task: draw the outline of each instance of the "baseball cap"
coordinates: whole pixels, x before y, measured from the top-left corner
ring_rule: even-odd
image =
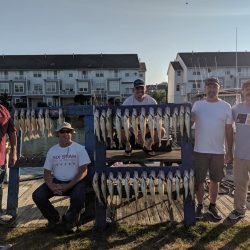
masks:
[[[136,79],[134,82],[134,87],[145,86],[145,84],[144,80],[140,79]]]
[[[63,122],[63,123],[58,125],[57,130],[56,128],[55,132],[58,132],[63,129],[68,129],[74,131],[74,129],[71,125],[71,124],[67,122]]]
[[[210,77],[212,78],[207,78],[205,81],[205,85],[216,84],[219,86],[220,86],[220,84],[219,79],[215,77]]]

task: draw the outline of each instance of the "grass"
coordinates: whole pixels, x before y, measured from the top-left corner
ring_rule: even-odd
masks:
[[[176,249],[180,250],[185,249],[219,249],[223,250],[230,249],[250,249],[250,224],[238,222],[234,224],[225,222],[221,223],[199,222],[194,226],[187,228],[180,223],[169,222],[160,224],[144,226],[131,226],[123,224],[119,225],[114,224],[108,228],[103,232],[97,232],[94,228],[81,226],[79,232],[73,235],[68,235],[56,232],[48,232],[43,228],[0,228],[0,244],[13,244],[13,249],[57,249],[93,249],[97,250],[102,249]]]

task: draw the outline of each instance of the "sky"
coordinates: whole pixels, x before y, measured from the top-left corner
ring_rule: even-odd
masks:
[[[96,54],[137,53],[141,62],[145,62],[147,67],[146,78],[147,85],[167,81],[167,71],[169,62],[174,60],[178,52],[227,51],[236,51],[236,27],[237,29],[237,51],[250,51],[250,0],[244,0],[111,0],[0,0],[0,55],[49,54]]]

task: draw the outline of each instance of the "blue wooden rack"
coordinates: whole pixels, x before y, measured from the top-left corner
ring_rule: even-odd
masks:
[[[156,172],[162,170],[166,173],[171,170],[174,174],[178,168],[182,173],[186,170],[190,171],[192,167],[192,152],[193,150],[191,141],[185,136],[181,138],[181,150],[182,164],[177,167],[166,166],[162,167],[136,167],[131,168],[125,167],[106,167],[106,147],[103,142],[98,142],[94,133],[94,119],[93,112],[95,108],[102,109],[107,109],[107,106],[98,107],[77,105],[77,106],[67,106],[62,107],[65,115],[68,117],[75,116],[83,117],[85,128],[85,147],[88,153],[92,163],[89,169],[89,174],[91,179],[96,171],[100,173],[103,172],[109,173],[110,171],[114,172],[115,177],[118,171],[123,174],[127,171],[131,172],[137,170],[139,174],[143,171],[150,172],[153,168]],[[10,214],[15,219],[18,213],[18,203],[19,181],[19,165],[10,167],[8,192],[7,209],[7,214]],[[195,223],[195,204],[190,195],[184,201],[184,223],[187,227]],[[100,206],[96,199],[95,204],[95,217],[96,227],[101,230],[105,229],[107,225],[106,218],[106,214],[107,210],[105,206]],[[167,106],[169,106],[172,114],[175,107],[179,109],[180,105],[187,106],[191,108],[190,104],[187,103],[183,104],[173,104],[157,105],[153,106],[155,109],[160,106],[164,109]],[[121,109],[123,114],[124,109],[127,108],[132,112],[132,110],[135,106],[120,106],[111,108],[114,115],[117,108]],[[21,154],[22,145],[21,132],[18,138],[18,143],[17,147],[18,151],[18,159]],[[50,110],[57,112],[58,107],[50,108]],[[142,106],[136,106],[138,112]],[[149,106],[143,106],[148,110]]]

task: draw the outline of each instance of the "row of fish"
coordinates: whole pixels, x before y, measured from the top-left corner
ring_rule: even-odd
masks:
[[[46,109],[40,108],[37,117],[36,114],[35,109],[23,109],[23,107],[20,111],[16,109],[14,113],[14,124],[17,131],[17,133],[20,129],[22,132],[22,137],[24,141],[27,141],[47,136],[47,137],[51,137],[54,130],[53,126],[53,122],[49,114],[49,109]],[[59,117],[57,121],[58,125],[64,122],[63,112],[62,109],[59,109]]]
[[[129,139],[130,140],[131,127],[135,137],[136,143],[138,143],[139,126],[143,144],[145,147],[145,137],[148,128],[150,133],[153,145],[156,134],[159,140],[159,148],[161,145],[161,138],[163,137],[168,140],[171,134],[175,142],[177,142],[177,134],[179,131],[182,137],[186,131],[187,138],[190,138],[190,107],[188,106],[181,105],[179,109],[176,106],[171,114],[169,105],[164,108],[159,107],[155,108],[150,106],[148,114],[143,106],[138,113],[137,108],[133,108],[131,115],[129,109],[125,107],[123,114],[120,108],[117,108],[114,116],[112,113],[112,109],[95,109],[94,114],[94,128],[95,134],[100,142],[103,142],[113,148],[116,146],[113,139],[115,130],[119,143],[119,148],[122,148],[122,143],[126,143],[126,147],[130,147]],[[124,131],[124,136],[122,132],[122,131]]]
[[[132,197],[132,192],[137,203],[139,196],[139,192],[141,191],[145,203],[147,203],[148,197],[148,189],[151,196],[154,201],[156,193],[158,192],[161,202],[165,201],[165,195],[167,195],[170,205],[172,204],[173,197],[172,195],[174,190],[176,193],[176,199],[179,200],[181,199],[181,190],[184,189],[184,198],[186,199],[190,193],[192,200],[194,199],[194,173],[191,169],[189,173],[186,169],[181,177],[181,171],[177,170],[174,175],[172,171],[169,171],[167,175],[165,175],[164,171],[160,170],[157,176],[156,171],[152,170],[148,175],[146,171],[142,172],[140,177],[137,171],[133,171],[133,176],[127,171],[123,177],[121,172],[118,172],[115,179],[114,174],[115,173],[111,172],[107,175],[103,171],[100,175],[97,171],[94,175],[92,184],[97,198],[100,205],[108,204],[108,194],[110,198],[109,201],[109,205],[113,205],[114,190],[117,189],[117,193],[119,197],[119,202],[123,204],[123,187],[125,188],[126,198],[126,202],[129,202]]]

